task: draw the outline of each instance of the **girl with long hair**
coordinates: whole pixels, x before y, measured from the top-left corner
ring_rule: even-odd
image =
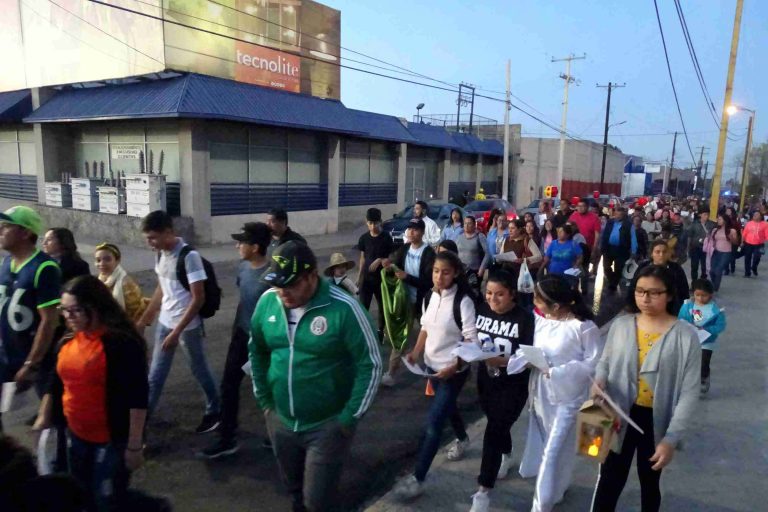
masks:
[[[715,291],[719,291],[723,275],[727,272],[732,260],[732,245],[738,241],[738,234],[733,225],[731,218],[723,214],[719,214],[716,220],[716,226],[709,235],[710,241],[710,245],[713,249],[710,265],[710,277]]]
[[[627,305],[631,314],[616,317],[609,331],[604,352],[598,364],[592,395],[596,396],[602,388],[641,429],[641,433],[622,421],[618,435],[618,443],[601,465],[591,510],[595,512],[614,512],[629,473],[637,451],[637,469],[641,491],[641,508],[643,512],[654,512],[660,510],[661,498],[659,483],[662,469],[670,463],[691,421],[699,399],[700,386],[701,348],[695,329],[676,316],[676,298],[673,275],[663,267],[653,265],[640,269],[633,282],[634,292]]]
[[[529,374],[527,370],[517,374],[508,374],[506,368],[509,358],[520,346],[533,344],[534,319],[532,314],[516,304],[516,281],[508,271],[499,269],[490,273],[486,287],[485,302],[477,306],[478,337],[481,343],[491,340],[499,356],[488,359],[478,365],[477,383],[480,405],[487,419],[483,441],[482,458],[477,491],[473,496],[472,512],[483,512],[488,510],[490,503],[489,494],[497,479],[506,477],[512,465],[512,441],[510,430],[522,411],[528,398],[528,386]]]
[[[540,246],[541,240],[540,232],[539,228],[536,223],[534,219],[525,221],[525,231],[527,235],[533,239],[537,246]],[[526,214],[527,216],[531,214]]]
[[[731,249],[731,258],[722,275],[735,275],[736,267],[736,260],[740,257],[739,250],[741,246],[742,230],[742,225],[738,215],[733,207],[727,207],[724,211],[724,216],[730,220],[731,227],[736,230],[737,236],[735,242],[732,242]]]
[[[458,208],[454,208],[450,214],[450,221],[444,228],[440,240],[450,240],[454,241],[464,232],[464,221],[462,211]]]
[[[110,511],[121,501],[128,486],[130,472],[139,468],[143,462],[143,432],[146,416],[148,393],[146,353],[145,342],[105,285],[94,276],[81,276],[71,281],[65,286],[60,307],[70,332],[61,340],[56,350],[56,369],[48,393],[44,396],[34,430],[50,427],[54,403],[61,406],[66,421],[68,442],[67,451],[70,472],[89,493],[93,511]]]
[[[547,219],[544,223],[543,227],[540,234],[540,250],[542,254],[546,253],[549,247],[553,241],[558,239],[557,232],[551,219]]]
[[[431,403],[426,426],[418,449],[416,466],[414,473],[396,485],[395,492],[401,499],[412,499],[423,493],[423,483],[440,445],[443,427],[446,421],[456,410],[458,397],[470,373],[469,365],[451,354],[459,342],[466,341],[478,343],[475,308],[469,293],[469,287],[463,274],[463,266],[457,255],[447,250],[436,255],[432,275],[434,287],[425,299],[422,309],[421,328],[415,347],[406,357],[411,364],[415,364],[422,355],[435,393]],[[454,301],[459,301],[460,323],[456,317]],[[465,431],[459,440],[466,442],[467,437]]]
[[[124,309],[130,319],[134,321],[138,320],[146,308],[147,302],[143,297],[140,287],[127,273],[121,265],[121,251],[116,245],[109,243],[102,243],[97,245],[94,254],[96,268],[99,272],[98,279],[104,283],[120,306]]]
[[[588,396],[590,381],[602,350],[602,343],[599,330],[593,321],[593,313],[585,304],[580,293],[572,288],[564,277],[559,275],[547,275],[535,285],[534,303],[542,315],[535,315],[534,347],[540,349],[547,363],[547,368],[531,367],[529,407],[530,411],[527,441],[520,468],[522,478],[537,476],[532,512],[549,512],[561,500],[570,483],[576,459],[576,416],[581,406]],[[507,370],[513,374],[525,369],[527,361],[521,357],[511,357]]]
[[[60,266],[63,284],[75,277],[82,275],[90,275],[89,264],[80,257],[73,233],[68,228],[52,228],[47,231],[44,236],[42,242],[42,247],[43,251],[55,260]]]
[[[515,219],[510,222],[509,227],[509,235],[504,243],[502,251],[497,255],[496,259],[505,269],[511,273],[516,282],[519,276],[523,261],[525,261],[531,275],[536,275],[542,262],[542,255],[534,240],[526,234],[524,222],[520,219]],[[518,293],[518,301],[522,307],[532,308],[532,293]]]

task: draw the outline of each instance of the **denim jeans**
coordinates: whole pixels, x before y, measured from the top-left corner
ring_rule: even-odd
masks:
[[[125,465],[124,452],[125,444],[96,444],[81,439],[71,432],[67,430],[67,453],[70,473],[88,493],[90,505],[90,509],[100,512],[114,510],[122,499],[128,486],[129,478],[129,473]]]
[[[429,410],[426,428],[420,443],[414,475],[419,482],[423,482],[436,454],[439,449],[444,425],[447,419],[454,413],[458,396],[470,373],[469,368],[447,379],[430,379],[435,393]]]
[[[710,277],[715,291],[719,290],[723,274],[730,263],[732,257],[730,252],[714,251],[711,260]]]
[[[285,426],[274,411],[268,411],[265,416],[265,421],[281,476],[292,499],[292,510],[297,512],[337,510],[337,488],[342,472],[343,463],[349,452],[352,443],[354,431],[344,432],[339,422],[333,419],[310,431],[295,432]]]
[[[220,401],[215,382],[206,358],[203,344],[204,340],[202,326],[182,332],[180,344],[187,356],[192,373],[204,391],[206,398],[206,414],[218,414],[220,410]],[[148,410],[150,414],[155,410],[171,367],[176,347],[163,351],[162,342],[172,329],[158,323],[149,374],[149,397]]]

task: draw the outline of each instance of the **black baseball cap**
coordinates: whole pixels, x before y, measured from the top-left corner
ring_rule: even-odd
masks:
[[[308,273],[317,268],[317,261],[315,256],[311,249],[306,245],[300,242],[294,241],[288,241],[277,247],[272,256],[272,260],[269,267],[261,280],[264,284],[280,288],[288,287],[304,274]]]
[[[265,248],[268,246],[271,240],[271,232],[269,228],[265,223],[259,222],[250,222],[244,224],[240,233],[232,234],[231,236],[233,240],[243,243],[258,245]]]
[[[415,229],[419,230],[423,232],[425,231],[425,223],[422,219],[418,218],[414,218],[409,221],[409,222],[407,226],[407,229]]]

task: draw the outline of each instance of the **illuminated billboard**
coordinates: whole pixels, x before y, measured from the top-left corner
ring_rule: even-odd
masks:
[[[0,43],[6,50],[0,75],[0,91],[120,78],[169,70],[196,72],[293,92],[335,99],[340,99],[339,47],[340,43],[340,12],[310,0],[104,0],[109,6],[81,0],[0,0]]]

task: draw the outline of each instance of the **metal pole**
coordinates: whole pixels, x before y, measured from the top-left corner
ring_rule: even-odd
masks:
[[[562,194],[562,183],[564,167],[564,161],[565,139],[567,118],[568,96],[569,85],[572,79],[570,74],[571,58],[567,59],[566,72],[564,79],[565,83],[564,90],[564,95],[561,125],[558,162],[557,173],[555,183],[560,194]]]
[[[511,74],[511,61],[508,59],[506,67],[506,97],[504,117],[504,147],[503,151],[502,194],[502,199],[508,200],[509,186],[509,122],[510,100]]]
[[[665,174],[665,178],[663,184],[662,193],[668,193],[668,189],[669,181],[671,180],[674,167],[674,163],[676,148],[676,140],[679,132],[674,132],[673,146],[672,151],[671,162],[669,168]]]
[[[456,132],[459,133],[460,127],[460,117],[462,98],[462,92],[463,84],[459,84],[459,89],[457,103],[457,109],[456,128]]]
[[[605,120],[604,137],[602,154],[602,158],[599,191],[603,194],[607,148],[608,140],[609,122],[610,106],[612,86],[612,82],[608,82],[608,88]]]
[[[737,0],[732,37],[724,100],[722,111],[717,156],[711,192],[710,207],[710,217],[715,218],[717,214],[719,204],[720,188],[726,145],[726,141],[729,117],[726,111],[727,107],[731,104],[733,83],[738,50],[739,37],[743,6],[743,0]]]
[[[755,112],[752,112],[749,119],[748,128],[743,167],[740,202],[739,207],[739,211],[740,215],[743,215],[746,193],[748,177],[748,165],[751,147],[753,125],[755,116]]]
[[[470,108],[469,130],[470,135],[472,133],[473,119],[474,106],[475,94],[475,89],[473,86],[472,91],[472,98]]]

